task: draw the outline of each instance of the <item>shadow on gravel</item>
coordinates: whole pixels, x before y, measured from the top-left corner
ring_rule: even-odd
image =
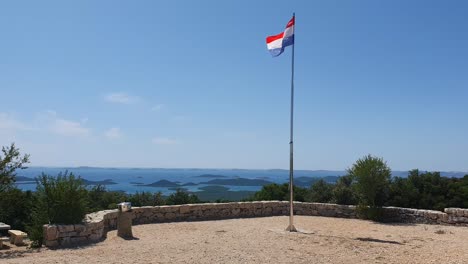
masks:
[[[367,242],[372,242],[383,243],[392,244],[403,245],[403,243],[396,241],[387,240],[383,240],[372,238],[358,238],[354,239],[357,240]]]
[[[25,249],[20,250],[10,249],[12,248],[4,245],[3,249],[0,252],[0,260],[5,259],[10,259],[15,258],[22,257],[26,254],[39,252],[39,250],[37,249],[30,249],[30,248],[23,250]]]

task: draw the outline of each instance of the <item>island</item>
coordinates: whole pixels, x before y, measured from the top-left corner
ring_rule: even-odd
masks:
[[[93,181],[85,179],[82,179],[84,185],[111,185],[118,184],[111,179],[107,179],[99,181]]]
[[[133,184],[136,186],[156,187],[180,187],[180,185],[178,183],[169,181],[164,179],[162,180],[148,184]]]

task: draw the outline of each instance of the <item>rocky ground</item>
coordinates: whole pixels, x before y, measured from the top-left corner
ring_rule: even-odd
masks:
[[[126,240],[116,237],[116,231],[109,232],[106,240],[96,244],[68,249],[48,250],[50,249],[30,250],[23,247],[0,250],[0,263],[183,263],[468,263],[468,227],[462,227],[418,224],[380,224],[362,220],[306,216],[296,216],[296,227],[302,232],[290,233],[283,231],[288,222],[288,217],[273,217],[194,222],[187,222],[141,225],[133,227],[134,240]]]

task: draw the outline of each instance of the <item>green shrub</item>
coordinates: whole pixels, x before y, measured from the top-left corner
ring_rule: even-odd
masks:
[[[30,222],[30,214],[32,207],[33,193],[29,191],[24,192],[16,188],[12,188],[4,191],[0,193],[0,222],[8,223],[13,229],[25,230],[26,224]]]
[[[339,178],[332,191],[332,196],[333,196],[332,200],[334,203],[348,205],[352,205],[356,204],[356,195],[354,190],[352,186],[353,180],[351,176],[347,175]]]
[[[289,201],[290,197],[289,186],[288,182],[280,185],[278,184],[270,184],[263,186],[261,190],[255,193],[252,200],[259,201],[275,200],[284,201]],[[299,187],[294,185],[294,200],[303,202],[307,199],[304,198],[308,195],[308,189]]]
[[[383,159],[368,155],[361,159],[357,160],[355,164],[348,171],[349,175],[353,178],[355,188],[358,200],[358,213],[362,218],[378,221],[382,219],[382,210],[381,208],[387,200],[389,195],[390,187],[391,170]]]
[[[165,201],[163,197],[161,192],[154,193],[146,192],[136,192],[135,194],[131,195],[130,194],[127,200],[131,202],[132,206],[157,206],[164,205]]]
[[[45,224],[75,224],[80,223],[83,219],[87,210],[87,191],[81,179],[76,177],[71,173],[66,172],[64,173],[59,173],[57,177],[53,177],[43,174],[36,179],[37,186],[32,214],[32,222],[28,227],[30,238],[33,242],[33,246],[40,246],[43,240],[42,227]]]
[[[383,215],[383,211],[382,207],[371,207],[360,204],[356,207],[358,217],[364,219],[380,222],[384,220]]]
[[[102,210],[112,209],[116,209],[118,203],[122,202],[127,201],[127,196],[124,192],[112,191],[108,191],[104,185],[96,185],[91,188],[88,192],[88,212],[94,212]]]
[[[167,199],[167,204],[170,205],[190,204],[199,203],[201,202],[197,196],[193,194],[189,194],[189,193],[184,191],[180,189],[178,189],[175,193],[171,194]]]
[[[333,196],[332,189],[333,191],[333,185],[326,182],[322,179],[321,179],[316,182],[312,184],[310,189],[310,193],[307,197],[309,198],[307,200],[312,202],[327,203],[331,201]]]
[[[38,195],[38,199],[44,202],[38,204],[44,204],[50,223],[55,224],[73,224],[80,223],[86,214],[87,208],[87,191],[81,179],[66,171],[66,172],[57,174],[57,177],[53,177],[43,174],[38,177],[36,195]]]
[[[43,232],[43,225],[50,223],[46,208],[47,208],[47,204],[46,204],[44,199],[40,199],[36,192],[33,201],[34,205],[31,212],[31,221],[26,229],[28,234],[29,239],[32,241],[31,247],[36,248],[41,247],[44,239]]]

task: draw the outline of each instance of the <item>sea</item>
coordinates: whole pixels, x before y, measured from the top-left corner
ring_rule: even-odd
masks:
[[[233,179],[237,178],[252,179],[259,179],[274,183],[283,183],[288,182],[289,176],[289,171],[280,169],[261,170],[239,169],[196,169],[191,168],[185,169],[157,168],[106,168],[84,167],[65,168],[49,167],[31,167],[17,172],[17,176],[27,177],[31,180],[17,181],[17,187],[23,190],[36,190],[36,184],[33,179],[43,173],[48,175],[55,176],[62,172],[67,171],[88,181],[99,181],[110,180],[116,184],[105,185],[107,190],[131,193],[146,191],[151,192],[162,192],[165,196],[175,191],[175,188],[163,187],[151,187],[143,185],[165,180],[179,184],[188,191],[195,192],[202,190],[198,188],[213,185],[204,183],[214,179]],[[332,171],[318,170],[314,171],[304,170],[295,170],[295,177],[314,177],[337,176],[343,175],[345,171]],[[261,189],[261,185],[252,186],[222,185],[232,191],[257,191]],[[183,186],[187,183],[193,183],[193,185]]]
[[[90,186],[94,185],[101,181],[109,180],[112,184],[105,183],[106,189],[112,191],[120,191],[131,194],[138,192],[162,192],[165,196],[173,193],[178,187],[163,187],[145,186],[145,185],[165,180],[177,185],[189,192],[198,192],[207,186],[220,185],[226,188],[230,191],[259,191],[265,183],[285,183],[289,181],[289,171],[281,169],[251,170],[253,169],[207,169],[189,168],[185,169],[173,168],[112,168],[78,167],[63,168],[53,167],[30,167],[16,172],[18,177],[28,177],[17,182],[17,187],[23,190],[29,190],[34,191],[36,188],[35,178],[43,173],[51,176],[55,176],[62,172],[67,171],[88,181],[93,181]],[[345,175],[347,171],[331,170],[294,170],[294,176],[297,184],[301,179],[304,181],[302,186],[310,186],[311,179],[324,178],[331,177],[333,181],[339,176]],[[206,183],[216,179],[242,179],[258,180],[254,185],[238,184],[230,185],[227,183],[220,184]],[[441,172],[441,175],[447,177],[464,177],[468,172]],[[404,177],[408,175],[408,171],[393,171],[393,176]]]

